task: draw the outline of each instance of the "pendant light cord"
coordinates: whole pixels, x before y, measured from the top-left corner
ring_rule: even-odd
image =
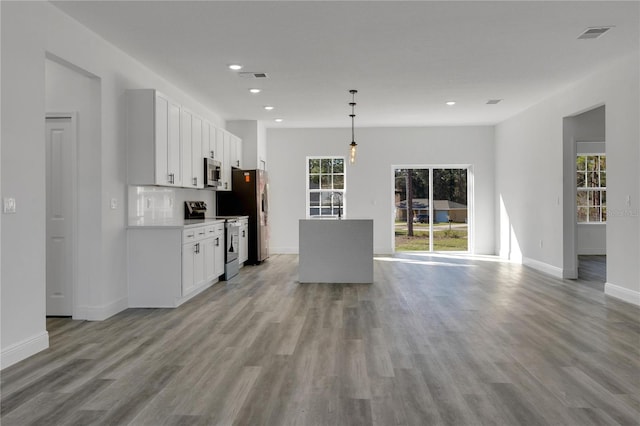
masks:
[[[355,132],[354,128],[355,110],[356,103],[355,102],[355,95],[357,92],[357,90],[353,89],[349,91],[352,95],[352,101],[349,105],[351,106],[352,110],[350,115],[352,123],[352,144],[355,143]]]

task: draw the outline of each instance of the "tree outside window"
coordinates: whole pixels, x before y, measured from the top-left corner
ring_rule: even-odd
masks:
[[[578,155],[576,163],[577,207],[577,219],[578,223],[606,223],[606,157],[603,153],[598,155]]]
[[[307,157],[307,217],[333,217],[344,216],[345,210],[345,203],[344,196],[346,192],[345,167],[345,157]]]

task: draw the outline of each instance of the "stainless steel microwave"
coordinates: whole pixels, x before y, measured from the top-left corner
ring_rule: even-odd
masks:
[[[222,186],[221,177],[221,162],[210,158],[204,158],[204,169],[205,173],[204,186],[216,188]]]

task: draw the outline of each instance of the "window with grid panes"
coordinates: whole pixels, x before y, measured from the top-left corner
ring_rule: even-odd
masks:
[[[578,223],[602,223],[606,222],[606,156],[603,154],[595,155],[578,155],[576,163],[577,189],[577,219]]]
[[[340,209],[343,218],[345,215],[345,197],[346,190],[345,167],[345,157],[307,157],[307,217],[338,217]]]

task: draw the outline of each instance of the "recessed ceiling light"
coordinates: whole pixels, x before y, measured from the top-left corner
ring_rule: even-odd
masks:
[[[260,93],[261,91],[261,89],[257,88],[250,88],[249,91],[250,93],[255,94]]]
[[[282,118],[277,118],[275,119],[274,120],[274,121],[279,123],[284,121],[283,120]]]
[[[455,105],[457,103],[454,101],[448,101],[447,100],[446,105],[451,106]]]
[[[232,64],[228,66],[228,68],[235,71],[239,70],[243,68],[243,66],[238,64]]]
[[[274,107],[269,105],[265,106],[264,105],[264,109],[269,111],[274,109]]]

